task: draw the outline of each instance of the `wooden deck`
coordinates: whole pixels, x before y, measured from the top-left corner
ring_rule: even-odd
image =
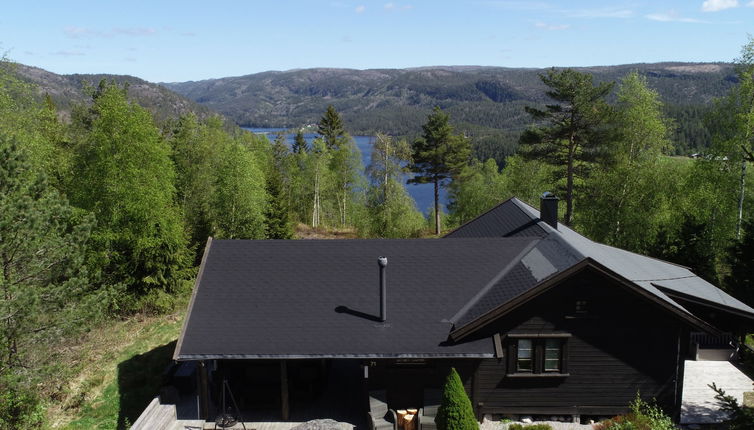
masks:
[[[721,411],[714,397],[715,393],[708,385],[714,383],[728,394],[738,398],[739,404],[743,404],[743,392],[753,390],[752,385],[753,381],[731,363],[727,361],[696,361],[686,360],[685,365],[681,414],[681,424],[698,424],[719,423],[727,418],[727,414]]]

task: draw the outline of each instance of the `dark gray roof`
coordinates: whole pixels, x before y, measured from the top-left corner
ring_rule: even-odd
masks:
[[[691,299],[754,318],[754,310],[693,274],[688,268],[596,243],[559,224],[557,230],[539,220],[539,212],[514,197],[445,236],[449,239],[268,241],[217,240],[208,245],[175,356],[179,360],[222,358],[394,357],[492,357],[494,348],[491,340],[462,341],[465,335],[495,316],[508,303],[517,303],[554,279],[586,264],[594,264],[699,327],[707,327],[673,298]],[[376,259],[380,256],[387,256],[387,322],[379,323],[379,273]]]
[[[532,222],[544,232],[544,238],[522,259],[521,264],[511,269],[510,273],[499,280],[498,284],[491,288],[483,295],[475,297],[473,306],[466,305],[465,312],[456,313],[453,320],[457,327],[464,326],[538,284],[544,278],[565,269],[582,260],[590,258],[684,313],[689,313],[683,306],[668,296],[671,291],[754,317],[754,309],[729,295],[696,275],[685,267],[609,246],[592,241],[561,224],[555,229],[539,220],[539,211],[515,198],[512,198],[459,228],[446,237],[485,237],[486,232],[494,231],[490,226],[499,221],[507,227],[495,231],[503,236],[512,231],[533,231]],[[520,223],[524,228],[515,228],[514,223]]]
[[[295,357],[407,357],[462,356],[491,357],[494,350],[491,339],[448,346],[444,344],[451,329],[450,318],[484,286],[497,276],[503,268],[536,242],[535,238],[431,240],[346,240],[268,241],[214,240],[209,247],[176,353],[176,359]],[[387,322],[374,321],[373,316],[379,315],[379,285],[378,256],[387,256]]]
[[[527,206],[516,198],[512,198],[498,205],[455,230],[444,236],[448,238],[517,237],[543,237],[547,235],[547,231],[538,224],[538,216],[533,218],[527,210]]]

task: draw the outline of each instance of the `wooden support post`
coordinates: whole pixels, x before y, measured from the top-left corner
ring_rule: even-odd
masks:
[[[281,391],[281,406],[282,420],[287,421],[289,418],[289,398],[287,368],[287,360],[280,360],[280,369]]]
[[[204,420],[208,419],[209,411],[208,377],[206,362],[202,360],[198,364],[197,368],[198,376],[197,381],[198,379],[199,413],[199,418]]]

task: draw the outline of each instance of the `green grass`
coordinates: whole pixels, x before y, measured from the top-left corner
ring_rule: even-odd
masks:
[[[178,314],[156,317],[137,316],[124,321],[117,321],[92,332],[79,344],[64,353],[72,364],[66,375],[65,387],[61,396],[48,404],[48,424],[50,428],[75,429],[127,429],[159,391],[162,373],[171,360],[176,340],[180,332],[183,310]]]

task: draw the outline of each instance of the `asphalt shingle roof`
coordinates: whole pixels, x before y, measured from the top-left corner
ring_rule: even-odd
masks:
[[[220,240],[212,241],[176,353],[177,359],[293,357],[381,357],[492,356],[494,349],[491,339],[445,346],[451,326],[450,319],[460,308],[524,249],[532,245],[534,238],[427,240],[342,240],[264,241]],[[387,289],[387,321],[382,324],[373,318],[379,314],[379,282],[378,255],[387,257],[386,279]]]

